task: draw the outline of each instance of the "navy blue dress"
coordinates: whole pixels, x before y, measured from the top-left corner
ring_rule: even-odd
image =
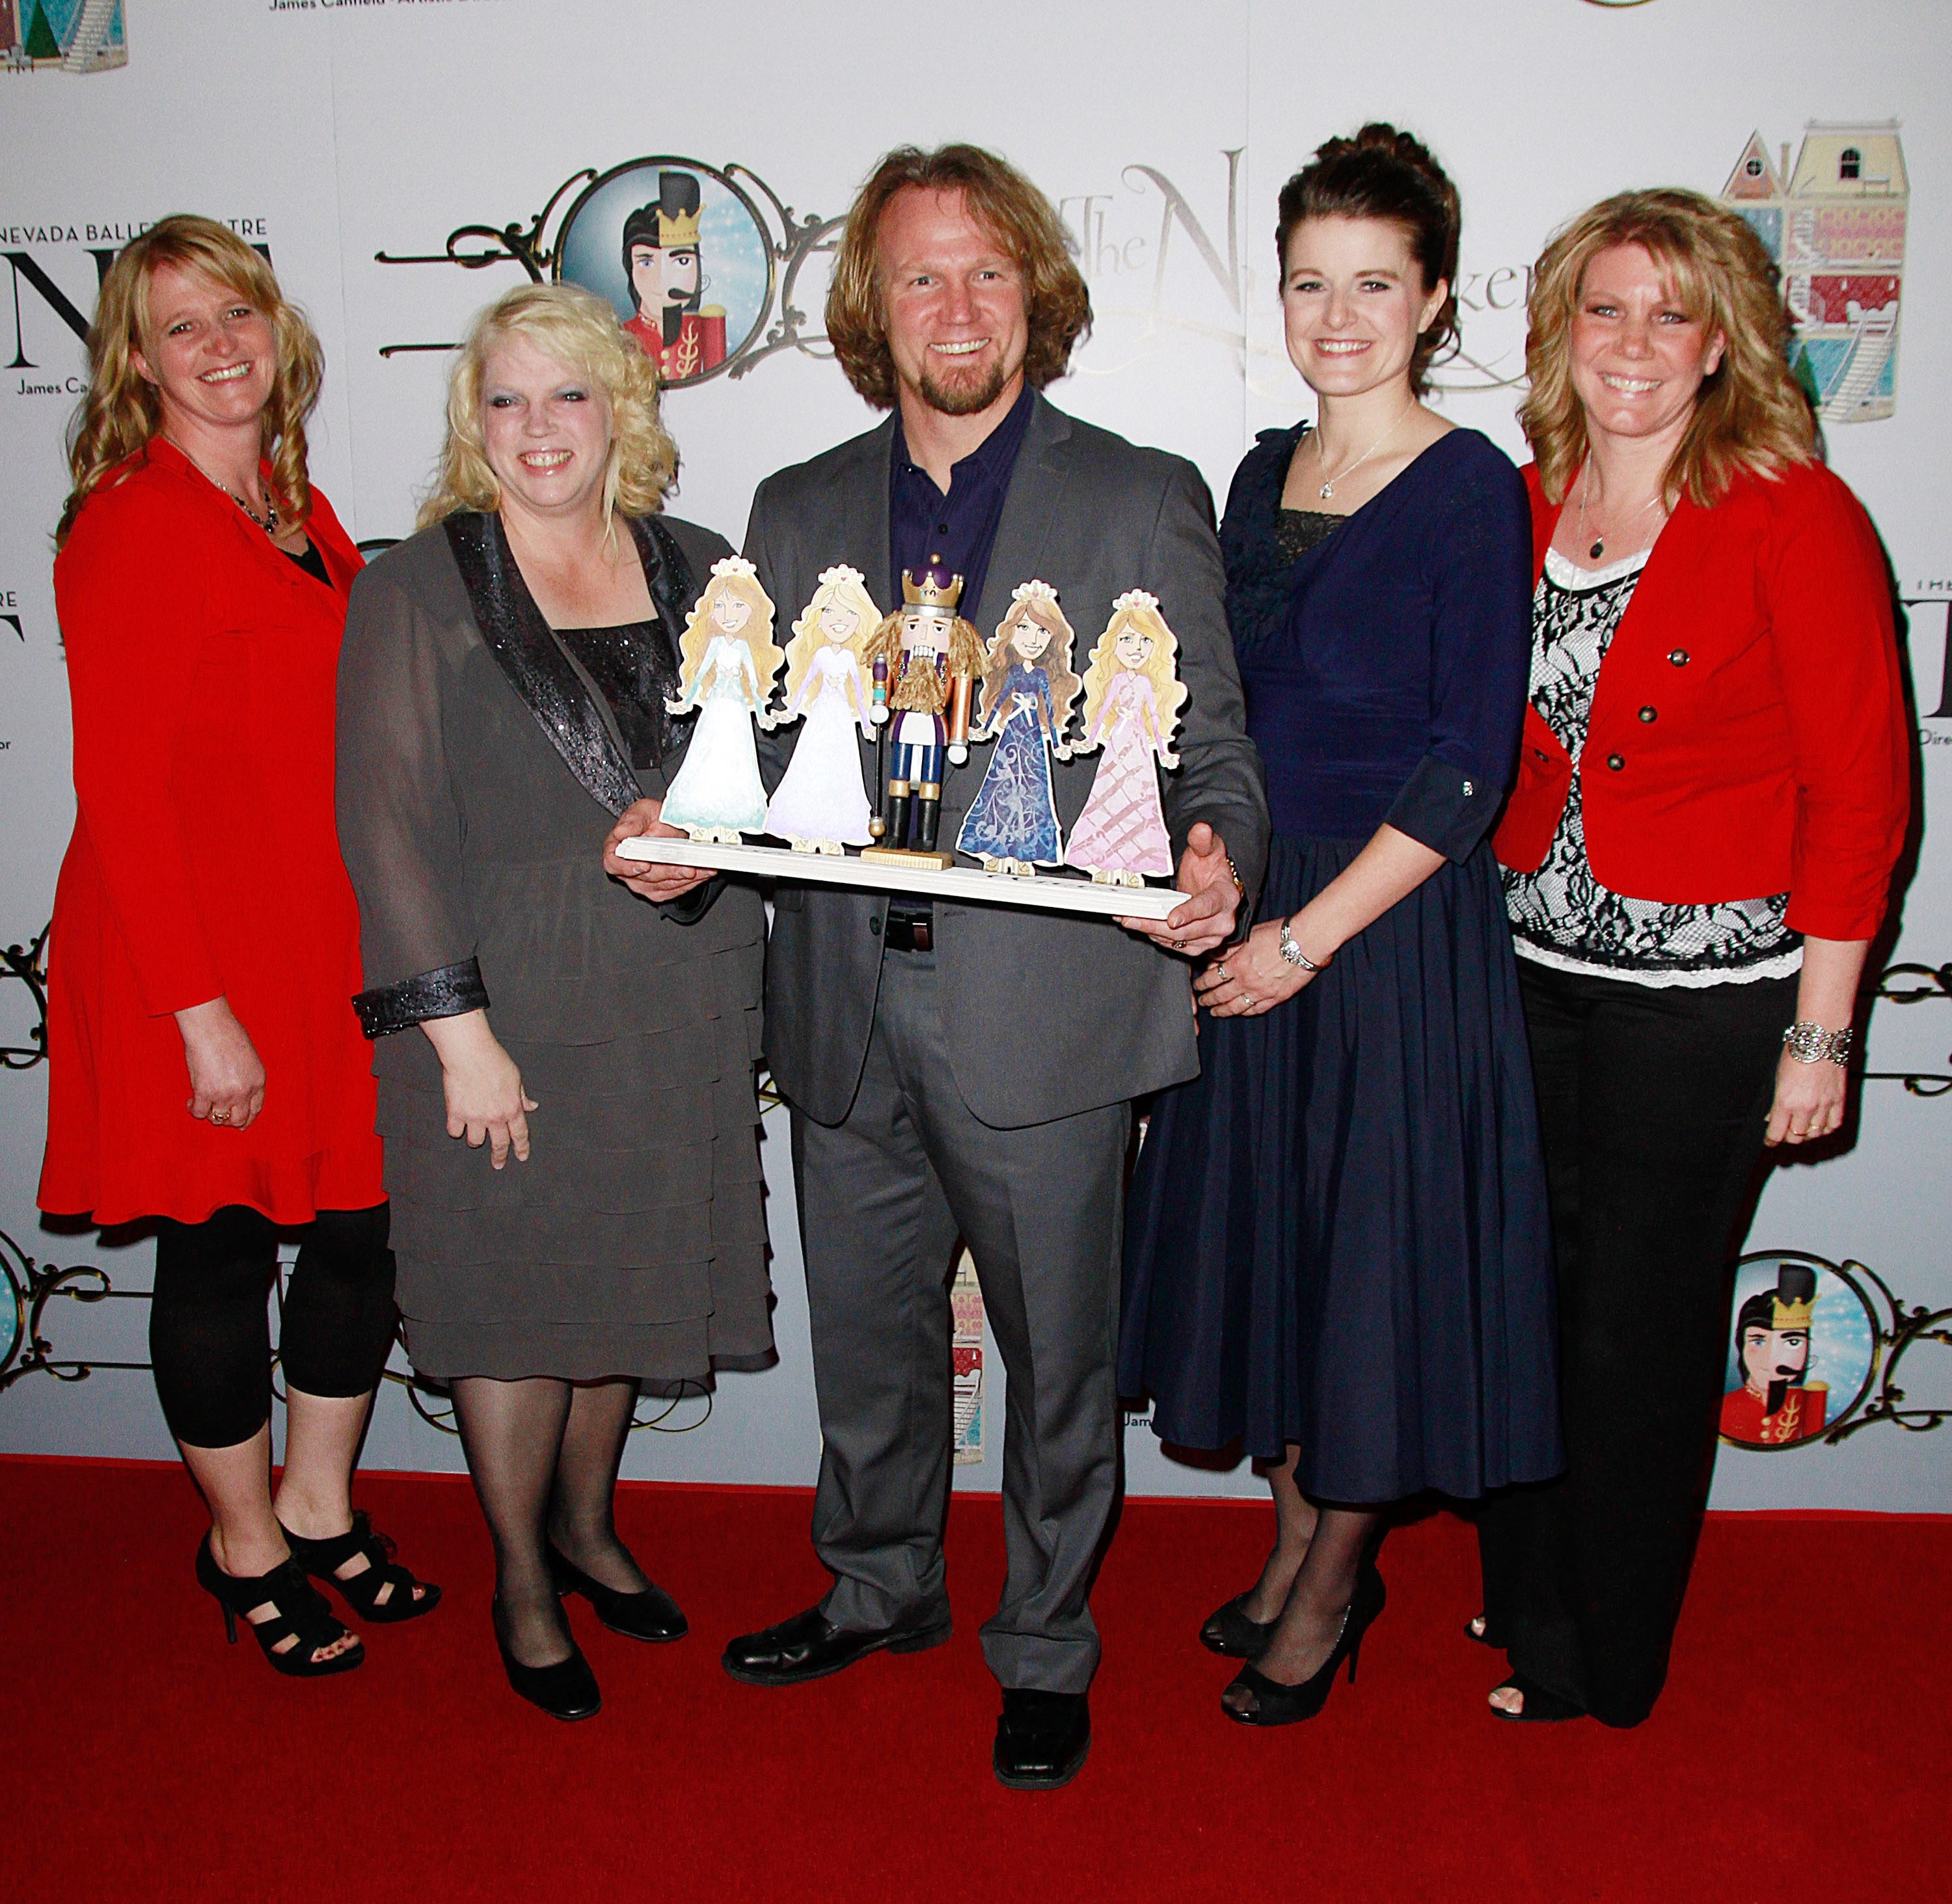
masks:
[[[1167,1442],[1277,1459],[1294,1443],[1303,1491],[1335,1502],[1380,1503],[1432,1488],[1461,1498],[1560,1470],[1550,1236],[1527,1045],[1500,882],[1485,838],[1513,772],[1530,659],[1531,535],[1526,496],[1517,471],[1484,436],[1460,428],[1438,440],[1374,499],[1291,562],[1278,546],[1279,496],[1301,429],[1265,432],[1237,472],[1222,530],[1231,624],[1252,733],[1265,761],[1274,835],[1259,917],[1290,916],[1343,870],[1384,821],[1446,855],[1435,875],[1342,947],[1322,976],[1262,1016],[1200,1019],[1201,1076],[1156,1101],[1128,1205],[1121,1392],[1153,1396],[1154,1430]]]

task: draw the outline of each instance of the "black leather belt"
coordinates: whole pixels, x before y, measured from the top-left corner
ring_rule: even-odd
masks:
[[[884,944],[888,950],[907,952],[927,952],[933,950],[933,907],[928,903],[891,901],[885,919]]]

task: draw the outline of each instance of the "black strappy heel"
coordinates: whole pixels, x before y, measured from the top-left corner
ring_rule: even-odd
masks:
[[[1365,1561],[1358,1575],[1354,1594],[1344,1614],[1341,1630],[1330,1655],[1309,1679],[1292,1686],[1269,1679],[1252,1663],[1243,1665],[1228,1689],[1239,1686],[1253,1693],[1255,1703],[1252,1710],[1237,1709],[1222,1701],[1222,1713],[1237,1723],[1262,1727],[1290,1724],[1311,1718],[1321,1712],[1344,1658],[1348,1661],[1348,1678],[1353,1685],[1359,1649],[1367,1630],[1382,1611],[1386,1596],[1383,1581],[1372,1563]]]
[[[207,1532],[196,1554],[196,1576],[199,1585],[217,1602],[223,1611],[227,1641],[236,1644],[239,1619],[267,1603],[276,1608],[274,1617],[260,1622],[245,1621],[273,1669],[286,1676],[308,1679],[352,1671],[364,1661],[363,1645],[333,1616],[329,1604],[290,1558],[262,1577],[228,1576],[216,1564]],[[352,1648],[318,1661],[311,1656],[320,1649],[347,1636],[354,1638]],[[282,1652],[276,1649],[289,1636],[297,1642]]]
[[[347,1533],[318,1540],[298,1536],[286,1527],[283,1530],[295,1561],[302,1571],[334,1587],[362,1618],[376,1624],[403,1622],[431,1611],[441,1599],[440,1586],[418,1581],[408,1568],[394,1560],[395,1544],[388,1536],[374,1532],[365,1511],[358,1511]],[[368,1566],[349,1577],[341,1577],[336,1570],[359,1555],[368,1559]],[[383,1601],[380,1596],[389,1584],[394,1591]],[[424,1589],[418,1598],[413,1592],[416,1586]]]

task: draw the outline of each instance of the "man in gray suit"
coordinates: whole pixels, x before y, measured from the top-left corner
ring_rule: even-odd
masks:
[[[1004,1694],[992,1763],[1005,1784],[1048,1788],[1073,1777],[1089,1749],[1087,1689],[1100,1650],[1086,1596],[1115,1495],[1120,1436],[1115,1377],[1125,1170],[1134,1098],[1191,1077],[1198,1068],[1188,965],[1243,929],[1264,864],[1268,825],[1259,757],[1245,734],[1209,495],[1191,465],[1069,418],[1041,396],[1090,319],[1087,295],[1050,202],[1001,160],[971,146],[891,153],[862,188],[838,254],[826,321],[841,365],[867,401],[893,412],[880,427],[761,485],[746,549],[783,615],[807,603],[830,565],[851,564],[899,607],[902,571],[962,577],[962,613],[993,627],[1021,581],[1048,582],[1087,643],[1124,590],[1149,590],[1178,636],[1188,697],[1164,806],[1187,900],[1165,922],[1111,922],[998,906],[909,903],[843,888],[780,887],[767,968],[765,1056],[790,1107],[823,1446],[812,1538],[835,1583],[819,1605],[727,1646],[726,1671],[748,1683],[784,1686],[838,1671],[871,1651],[918,1652],[950,1633],[941,1540],[952,1440],[949,1273],[958,1236],[970,1247],[1008,1379],[1003,1486],[1008,1576],[981,1642]],[[982,778],[985,747],[942,786],[942,841],[952,842]],[[1055,798],[1067,833],[1084,804],[1095,767],[1090,756],[1055,766]],[[611,871],[659,900],[684,890],[690,875],[611,859]],[[612,841],[656,823],[649,802],[627,813]]]

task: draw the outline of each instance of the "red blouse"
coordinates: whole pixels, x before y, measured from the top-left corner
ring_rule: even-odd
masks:
[[[1655,544],[1604,657],[1592,700],[1581,775],[1584,841],[1594,877],[1615,893],[1660,902],[1697,904],[1789,894],[1786,922],[1793,930],[1841,941],[1869,938],[1879,925],[1909,807],[1909,752],[1888,578],[1875,530],[1847,486],[1819,464],[1792,467],[1773,480],[1743,475],[1707,510],[1683,497]],[[1571,759],[1537,709],[1527,707],[1516,783],[1493,842],[1500,862],[1522,872],[1537,869],[1548,851],[1571,784]],[[1531,466],[1524,471],[1532,508],[1535,583],[1559,517]]]
[[[318,1210],[368,1208],[383,1200],[370,1055],[349,1000],[361,985],[355,900],[337,847],[333,803],[335,676],[349,585],[361,559],[318,490],[306,529],[333,581],[327,588],[283,553],[171,445],[158,437],[89,497],[55,566],[53,579],[70,683],[77,818],[58,882],[50,941],[48,1129],[39,1205],[110,1223],[156,1214],[196,1223],[225,1204],[248,1204],[282,1223],[307,1222]],[[224,995],[262,1059],[267,1077],[262,1114],[242,1132],[192,1119],[184,1046],[173,1012]]]

